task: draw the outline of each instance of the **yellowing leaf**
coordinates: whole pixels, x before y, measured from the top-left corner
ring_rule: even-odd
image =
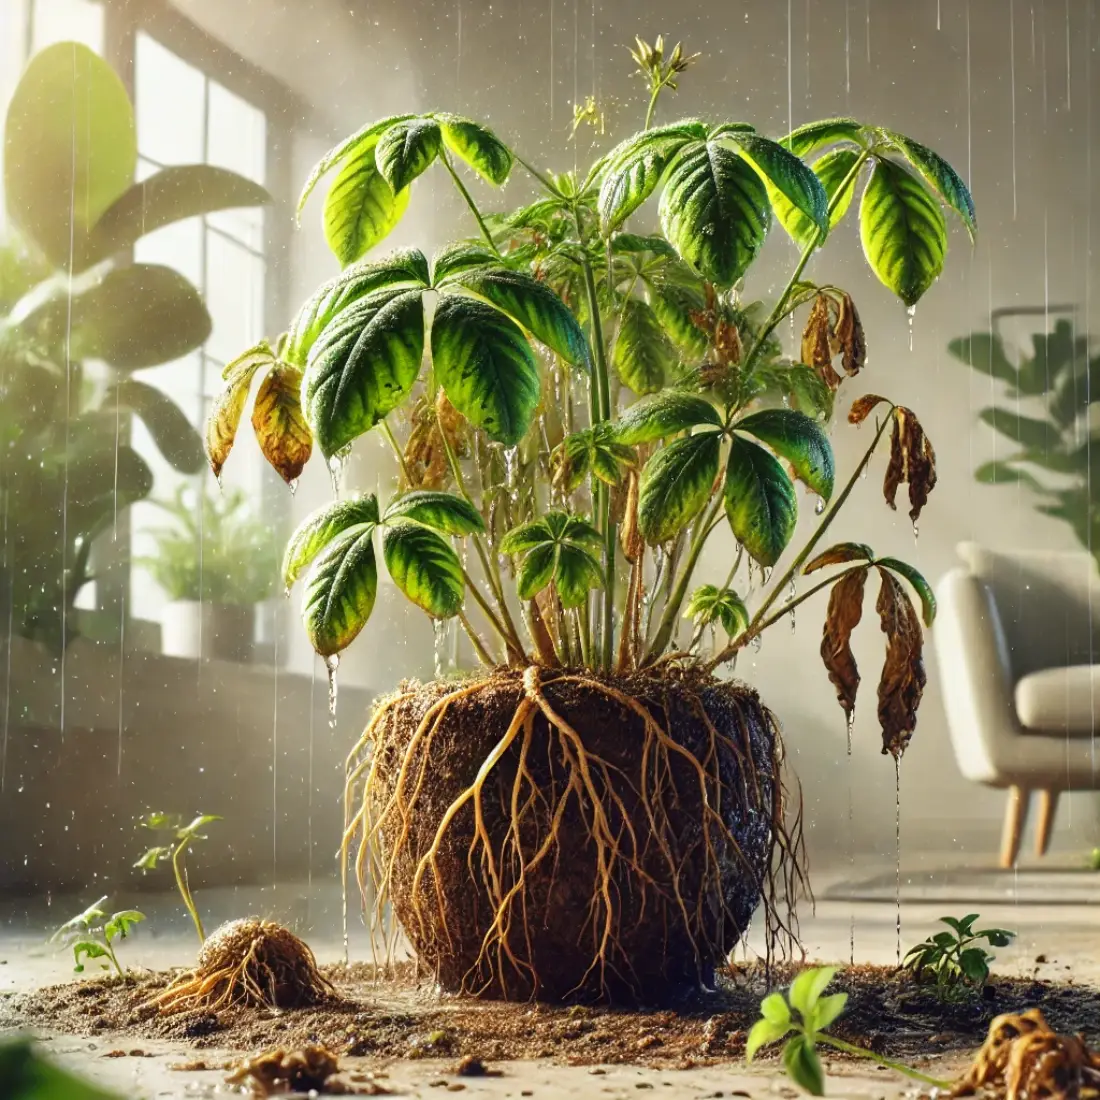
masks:
[[[265,458],[288,484],[292,484],[300,475],[311,454],[312,437],[304,416],[300,398],[302,373],[298,368],[280,363],[269,372],[259,387],[253,409],[252,422],[257,441]]]

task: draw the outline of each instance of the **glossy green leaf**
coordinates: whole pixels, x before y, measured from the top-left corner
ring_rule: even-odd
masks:
[[[720,428],[723,422],[716,408],[703,397],[685,391],[664,390],[628,407],[615,424],[615,435],[621,443],[632,445],[654,442],[697,426],[708,425]]]
[[[835,477],[835,463],[832,449],[827,437],[817,422],[802,413],[787,409],[766,409],[741,419],[734,426],[737,431],[744,431],[767,443],[770,448],[790,463],[797,477],[804,481],[808,487],[826,501],[831,498]]]
[[[742,157],[756,170],[770,190],[774,190],[792,207],[824,233],[829,229],[828,197],[819,177],[799,159],[780,144],[755,133],[737,133],[726,139],[736,146]]]
[[[690,146],[679,156],[662,194],[660,205],[660,218],[665,234],[684,260],[703,276],[723,288],[732,286],[744,273],[760,250],[770,225],[770,208],[765,185],[751,166],[739,155],[715,143],[697,143]]]
[[[933,150],[914,140],[896,132],[888,131],[889,136],[910,163],[948,206],[958,214],[972,239],[976,236],[977,229],[975,207],[968,187],[950,164]]]
[[[501,257],[484,244],[467,242],[461,242],[443,247],[435,254],[432,264],[434,285],[441,287],[463,272],[488,265],[500,265]]]
[[[303,385],[305,415],[311,431],[327,458],[371,428],[406,398],[420,372],[424,343],[424,314],[420,290],[380,290],[348,306],[323,330],[312,347]]]
[[[529,428],[539,401],[540,385],[534,354],[522,332],[513,321],[492,306],[464,296],[443,295],[438,302],[432,324],[431,340],[432,358],[437,378],[455,408],[493,440],[509,446],[517,444]]]
[[[648,282],[647,289],[648,302],[668,338],[684,355],[700,359],[706,352],[709,345],[708,335],[695,323],[693,315],[701,313],[707,308],[702,288],[673,280],[655,279]]]
[[[354,150],[340,169],[326,197],[323,218],[326,241],[336,258],[345,266],[356,261],[388,235],[399,222],[407,207],[409,194],[407,189],[394,193],[376,166],[374,142],[367,142]]]
[[[772,993],[761,1000],[760,1011],[762,1017],[772,1023],[779,1025],[790,1025],[791,1019],[789,1007],[785,998],[781,993]]]
[[[677,256],[675,249],[660,235],[642,235],[626,232],[614,233],[611,239],[611,247],[614,254],[634,254],[651,251],[654,255],[672,258]]]
[[[639,489],[639,528],[647,543],[658,544],[670,540],[699,513],[708,501],[718,472],[722,435],[718,432],[705,432],[676,440],[655,453],[644,468]]]
[[[549,585],[554,576],[558,555],[558,545],[554,542],[541,542],[528,552],[521,565],[517,577],[517,592],[521,599],[531,599]]]
[[[749,624],[749,614],[741,597],[731,589],[721,589],[711,583],[699,587],[691,596],[685,609],[684,616],[699,625],[708,625],[719,621],[726,633],[733,637],[741,633]]]
[[[464,598],[464,580],[460,560],[450,544],[436,532],[421,524],[408,519],[396,519],[387,525],[383,534],[383,556],[390,575],[406,597],[433,617],[441,619],[453,617],[461,609]]]
[[[138,380],[131,378],[120,381],[108,391],[104,401],[105,407],[117,403],[132,410],[139,416],[164,459],[176,470],[182,473],[193,474],[199,472],[205,464],[205,458],[202,438],[176,403],[161,390]]]
[[[849,994],[841,992],[827,996],[822,996],[817,1002],[813,1017],[812,1026],[814,1031],[824,1031],[842,1015],[847,1005]]]
[[[377,591],[377,568],[373,543],[374,525],[352,527],[344,531],[327,544],[314,560],[307,578],[303,609],[303,619],[309,639],[315,651],[323,657],[335,655],[348,646],[363,628],[372,613]]]
[[[734,435],[731,440],[725,487],[725,507],[734,535],[755,561],[766,567],[773,566],[792,537],[797,519],[797,502],[793,485],[778,460],[759,445]]]
[[[836,973],[837,967],[819,967],[805,970],[793,981],[788,995],[791,1006],[799,1011],[804,1020],[808,1020],[815,1006]]]
[[[794,364],[775,376],[782,390],[790,399],[793,409],[819,420],[830,420],[833,414],[835,394],[813,369],[803,364]]]
[[[665,335],[653,310],[640,299],[630,298],[623,303],[620,320],[612,348],[612,362],[621,381],[638,395],[655,393],[664,387],[668,374],[676,364],[677,358],[675,351]]]
[[[570,364],[588,366],[588,345],[584,334],[572,313],[557,294],[544,283],[524,272],[498,266],[472,268],[454,276],[452,283],[464,287],[504,312]]]
[[[379,521],[377,498],[373,494],[359,499],[339,501],[319,508],[305,518],[290,537],[285,551],[281,570],[285,587],[289,590],[304,570],[310,565],[320,552],[339,535],[352,528],[374,527]]]
[[[482,532],[486,529],[483,517],[469,501],[462,497],[447,492],[426,490],[414,490],[394,499],[387,507],[382,518],[383,524],[399,518],[409,518],[448,535],[463,536]]]
[[[499,545],[500,552],[504,554],[512,554],[524,552],[544,543],[555,539],[555,534],[542,518],[519,525],[506,533]]]
[[[1000,336],[986,332],[975,332],[966,336],[951,340],[948,345],[948,350],[954,357],[976,369],[999,379],[1011,385],[1017,385],[1017,372],[1005,353],[1003,342]]]
[[[1056,426],[1046,421],[1031,417],[1021,416],[1009,409],[996,407],[982,409],[979,416],[982,421],[1004,435],[1014,440],[1030,450],[1041,451],[1057,451],[1061,446],[1061,435]]]
[[[823,1096],[825,1092],[824,1073],[818,1055],[811,1041],[805,1035],[797,1035],[788,1042],[783,1052],[784,1067],[792,1081],[805,1091],[815,1096]]]
[[[416,248],[398,250],[377,261],[356,263],[321,285],[300,308],[291,325],[281,354],[286,361],[303,368],[314,343],[321,332],[336,316],[353,303],[380,289],[403,286],[421,286],[426,288],[430,283],[430,274],[426,257]]]
[[[925,626],[931,628],[936,615],[937,603],[932,587],[922,574],[914,567],[903,561],[890,557],[877,560],[876,564],[881,567],[890,569],[907,580],[919,597],[922,607],[922,616]]]
[[[75,962],[74,971],[81,974],[85,968],[81,958],[90,960],[98,958],[110,958],[110,954],[106,947],[94,941],[88,940],[77,941],[72,946]]]
[[[790,1024],[781,1024],[765,1019],[760,1019],[751,1028],[746,1041],[745,1056],[747,1062],[751,1062],[757,1053],[762,1047],[785,1037],[791,1030]]]
[[[579,546],[564,543],[559,546],[554,578],[554,583],[563,607],[568,609],[582,606],[586,602],[589,590],[603,587],[604,581],[603,570],[594,556],[585,549]]]
[[[443,139],[448,149],[461,159],[483,178],[494,185],[500,186],[508,179],[513,163],[513,155],[510,149],[488,128],[467,118],[449,114],[437,114],[436,118],[441,126]]]
[[[46,47],[31,58],[8,104],[4,137],[4,202],[9,218],[59,266],[67,266],[71,254],[79,254],[84,236],[133,181],[137,154],[133,111],[124,86],[109,64],[87,47],[75,42],[64,42]]]
[[[438,123],[431,118],[415,118],[394,124],[381,135],[375,148],[375,164],[395,195],[404,191],[414,179],[426,170],[439,153],[442,143],[442,137]]]
[[[109,943],[116,938],[127,938],[134,926],[146,919],[144,914],[136,910],[124,910],[113,914],[104,927],[104,935]]]
[[[941,209],[916,176],[891,161],[877,160],[863,194],[860,209],[861,238],[867,260],[878,278],[908,306],[914,306],[942,272],[947,246],[946,227]]]
[[[797,157],[803,158],[830,145],[840,142],[860,142],[863,126],[856,119],[839,117],[807,123],[794,130],[780,142]]]
[[[813,164],[813,171],[820,181],[829,202],[833,201],[843,184],[849,180],[829,217],[829,230],[835,227],[843,218],[850,206],[855,191],[856,179],[849,176],[857,162],[857,154],[849,148],[833,149]],[[794,241],[803,248],[815,239],[819,231],[818,226],[784,196],[773,188],[769,188],[769,196],[777,218]]]

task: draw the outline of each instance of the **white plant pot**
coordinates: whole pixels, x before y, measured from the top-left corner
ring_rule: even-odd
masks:
[[[226,605],[202,603],[195,601],[172,601],[163,606],[161,617],[162,650],[165,655],[190,659],[208,657],[226,661],[243,662],[250,660],[254,638],[255,610],[253,605]]]

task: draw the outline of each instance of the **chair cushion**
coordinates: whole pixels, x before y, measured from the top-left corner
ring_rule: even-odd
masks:
[[[1084,737],[1092,735],[1098,729],[1097,714],[1100,709],[1100,665],[1077,665],[1043,670],[1025,676],[1018,681],[1015,690],[1015,700],[1018,719],[1026,729],[1038,732]]]

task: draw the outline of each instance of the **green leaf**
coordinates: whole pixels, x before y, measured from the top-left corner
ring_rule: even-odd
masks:
[[[326,197],[324,211],[324,230],[327,243],[338,260],[345,266],[357,260],[389,234],[399,222],[407,207],[409,194],[407,189],[394,193],[376,166],[374,142],[366,142],[353,151],[338,173]]]
[[[684,355],[699,358],[705,354],[709,345],[708,335],[694,322],[693,314],[704,312],[706,305],[703,289],[676,280],[662,279],[653,279],[647,281],[647,295],[649,304],[669,339]]]
[[[222,210],[263,205],[272,201],[268,192],[258,184],[229,170],[205,164],[170,165],[132,186],[113,203],[96,223],[89,244],[85,262],[96,262],[132,245],[142,237],[172,223]]]
[[[986,954],[981,948],[969,948],[961,952],[959,956],[959,965],[966,977],[979,984],[984,984],[989,976],[989,967]]]
[[[820,967],[806,970],[799,974],[790,987],[789,998],[791,1006],[798,1010],[804,1021],[808,1021],[819,999],[836,973],[837,967]]]
[[[104,928],[104,934],[109,944],[116,937],[126,938],[130,933],[132,927],[146,919],[144,914],[135,910],[125,910],[113,914]]]
[[[823,1096],[825,1092],[824,1073],[815,1048],[810,1040],[804,1035],[797,1035],[788,1042],[783,1053],[784,1066],[791,1080],[805,1091],[815,1096]]]
[[[99,958],[110,958],[110,954],[106,947],[94,941],[88,940],[81,940],[72,945],[75,963],[74,971],[81,974],[85,968],[81,960],[83,956],[89,960]]]
[[[381,260],[354,264],[321,286],[301,307],[290,327],[281,354],[286,361],[303,368],[314,343],[324,328],[347,307],[380,289],[408,285],[426,287],[430,286],[430,275],[426,258],[417,248],[398,250]]]
[[[761,1017],[774,1024],[789,1027],[791,1023],[791,1015],[787,1001],[781,993],[772,993],[765,997],[760,1004]]]
[[[615,427],[616,438],[622,443],[633,445],[656,441],[700,425],[708,425],[721,428],[722,420],[714,406],[704,398],[684,391],[665,390],[632,405],[623,412]]]
[[[589,589],[604,587],[604,573],[599,563],[586,549],[563,542],[560,546],[555,569],[554,582],[563,607],[567,609],[581,606],[586,602]]]
[[[774,1023],[766,1019],[761,1019],[754,1024],[750,1030],[746,1041],[745,1056],[747,1062],[751,1062],[760,1048],[785,1037],[791,1029],[790,1024],[782,1024]]]
[[[389,289],[377,291],[346,308],[320,333],[312,348],[303,384],[305,414],[312,433],[327,458],[375,425],[406,398],[418,376],[423,356],[424,324],[422,293],[418,290]]]
[[[649,544],[663,543],[672,538],[698,514],[708,501],[718,472],[722,435],[718,432],[707,431],[672,442],[654,454],[643,470],[639,492],[639,529]]]
[[[499,552],[510,555],[532,549],[546,542],[554,541],[555,535],[543,518],[519,525],[506,533],[499,545]]]
[[[830,145],[840,142],[860,142],[863,129],[863,125],[853,118],[838,117],[807,123],[794,130],[780,142],[796,156],[802,158]]]
[[[736,145],[743,158],[756,170],[768,187],[776,192],[792,207],[824,233],[829,229],[828,196],[818,176],[799,159],[780,144],[755,133],[737,133],[727,139]]]
[[[821,997],[818,1001],[814,1013],[812,1026],[814,1031],[824,1031],[841,1016],[845,1009],[848,1001],[848,994],[843,992]]]
[[[158,846],[149,849],[136,861],[131,866],[136,869],[151,870],[156,868],[160,861],[170,858],[171,854],[171,848],[163,846]]]
[[[432,262],[434,285],[439,286],[445,284],[464,271],[489,265],[499,265],[501,260],[499,255],[480,243],[461,242],[443,247],[435,255]]]
[[[640,396],[660,391],[677,360],[675,352],[665,335],[652,309],[638,298],[628,298],[623,303],[621,317],[612,349],[612,362],[622,382]]]
[[[982,410],[978,417],[986,424],[1030,450],[1042,452],[1059,450],[1061,445],[1061,434],[1056,426],[1046,421],[1030,417],[1020,416],[1015,412],[1004,408],[990,407]]]
[[[356,526],[337,535],[315,559],[306,580],[306,589],[303,607],[303,619],[309,639],[315,651],[324,658],[340,652],[352,642],[366,623],[373,609],[377,590],[377,568],[373,543],[374,526]]]
[[[437,304],[431,330],[432,358],[437,378],[455,408],[496,442],[509,446],[517,444],[529,428],[539,401],[540,385],[534,354],[522,332],[513,321],[493,307],[467,297],[444,294]]]
[[[383,556],[388,570],[395,583],[409,599],[435,618],[442,619],[453,617],[462,608],[464,597],[464,582],[461,564],[453,548],[438,534],[427,527],[410,519],[399,519],[388,524],[383,533]]]
[[[176,840],[204,840],[209,838],[198,834],[198,830],[213,822],[223,820],[220,815],[204,814],[199,814],[186,825],[179,828],[176,833]]]
[[[855,166],[858,158],[856,153],[850,149],[844,148],[830,151],[813,164],[813,170],[825,191],[828,202],[832,201]],[[798,245],[804,247],[817,238],[819,227],[783,195],[769,187],[769,197],[776,216],[787,232]],[[850,205],[855,191],[856,179],[852,176],[829,217],[829,232],[843,219]]]
[[[521,599],[531,599],[546,587],[553,578],[556,567],[559,547],[555,542],[538,543],[527,555],[522,562],[517,578],[517,592]]]
[[[611,241],[612,252],[619,254],[633,254],[645,252],[651,252],[655,255],[669,258],[678,258],[675,250],[661,235],[642,235],[626,232],[620,232],[613,235]]]
[[[613,150],[607,158],[598,200],[598,208],[605,235],[623,223],[654,191],[674,158],[689,142],[703,140],[707,130],[700,122],[686,121],[662,127],[656,127],[628,139]]]
[[[897,132],[887,131],[889,137],[910,163],[946,204],[957,213],[973,241],[977,231],[975,206],[968,187],[949,163],[931,149]]]
[[[994,928],[980,931],[975,934],[978,936],[984,938],[994,947],[1008,947],[1015,937],[1015,933],[1007,930]]]
[[[123,1100],[117,1093],[102,1090],[80,1077],[71,1074],[37,1053],[29,1038],[17,1036],[0,1042],[0,1079],[6,1086],[5,1100]]]
[[[731,637],[735,637],[745,629],[749,622],[749,614],[740,596],[731,589],[720,589],[714,585],[707,584],[699,587],[690,597],[683,616],[690,619],[698,625],[709,625],[716,621],[720,622],[726,633]]]
[[[414,179],[426,170],[439,153],[442,143],[442,137],[438,123],[431,118],[415,118],[397,123],[381,135],[375,148],[375,164],[395,195],[404,191]]]
[[[105,919],[106,915],[102,907],[109,898],[105,895],[83,911],[64,923],[51,937],[50,942],[54,942],[76,931],[85,931],[97,921]]]
[[[946,224],[939,206],[917,178],[901,166],[886,160],[877,160],[862,196],[860,211],[861,238],[867,260],[878,278],[908,306],[914,306],[942,272],[947,246]]]
[[[1017,384],[1017,371],[1008,359],[1000,336],[990,333],[973,332],[967,336],[954,339],[948,344],[948,350],[954,357],[976,369],[999,379],[1013,386]]]
[[[134,411],[141,419],[161,454],[174,469],[182,473],[193,474],[199,472],[206,463],[202,439],[187,417],[171,398],[155,387],[132,378],[120,381],[109,390],[104,400],[104,407],[110,407],[117,403]]]
[[[661,196],[660,217],[665,234],[684,260],[703,276],[723,288],[730,287],[739,280],[760,250],[770,225],[770,208],[765,186],[753,168],[737,154],[715,143],[696,143],[681,153]]]
[[[415,490],[393,499],[384,512],[382,519],[384,524],[400,518],[409,518],[448,535],[463,536],[486,531],[483,517],[469,501],[462,497],[447,492],[427,490]]]
[[[46,47],[31,58],[8,105],[4,137],[4,204],[12,222],[39,246],[56,266],[67,266],[71,253],[79,254],[85,234],[132,183],[137,157],[134,115],[125,88],[109,64],[87,47],[72,41]]]
[[[483,178],[494,185],[500,186],[508,179],[513,163],[513,153],[490,129],[464,117],[450,114],[436,114],[436,118],[442,129],[442,136],[447,148],[460,158]]]
[[[835,464],[831,445],[817,422],[802,413],[787,409],[766,409],[743,418],[734,424],[735,430],[747,432],[766,443],[778,454],[791,463],[796,475],[824,500],[830,500],[833,491],[835,475]]]
[[[1028,472],[1010,464],[1006,461],[990,461],[979,466],[975,471],[975,480],[984,484],[1008,484],[1023,483],[1033,490],[1044,492],[1044,488],[1038,480]]]
[[[305,518],[290,537],[285,551],[281,570],[285,587],[289,591],[301,574],[324,548],[342,533],[352,528],[372,527],[379,522],[377,498],[373,494],[359,499],[337,501],[319,508]]]
[[[526,273],[498,266],[494,268],[480,267],[467,270],[454,276],[451,281],[469,290],[504,312],[570,364],[588,366],[588,345],[584,334],[572,313],[557,294],[547,286]]]
[[[877,560],[876,564],[882,567],[887,568],[898,574],[908,581],[919,597],[922,607],[922,616],[925,626],[931,628],[935,619],[937,607],[936,598],[930,584],[917,569],[905,562],[895,558],[889,557]]]
[[[725,487],[725,507],[734,535],[756,561],[764,567],[773,566],[792,537],[797,520],[797,503],[793,486],[779,462],[760,446],[734,435],[731,440]]]

